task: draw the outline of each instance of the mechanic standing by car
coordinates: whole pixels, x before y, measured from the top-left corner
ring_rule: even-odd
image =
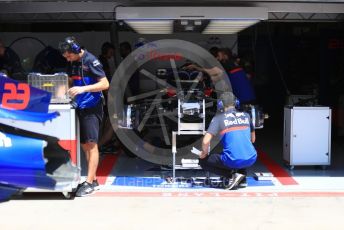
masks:
[[[103,100],[102,91],[109,88],[109,83],[104,72],[102,65],[96,57],[85,49],[82,49],[76,41],[74,37],[67,37],[64,41],[59,43],[59,48],[65,59],[69,62],[67,70],[73,85],[68,92],[73,99],[79,119],[80,125],[80,138],[81,146],[86,156],[88,166],[87,177],[86,181],[79,185],[75,196],[85,196],[93,193],[98,184],[96,177],[96,172],[99,160],[98,141],[99,130],[103,114]]]
[[[202,142],[202,149],[200,157],[200,164],[203,169],[207,171],[224,177],[223,183],[226,189],[234,189],[241,183],[246,180],[246,169],[254,164],[257,158],[257,154],[253,144],[255,141],[255,132],[250,118],[248,114],[243,112],[239,112],[235,110],[235,95],[231,92],[225,92],[219,97],[224,108],[224,112],[217,114],[212,120]],[[223,151],[220,153],[213,153],[209,155],[209,147],[212,138],[218,134],[220,135],[223,147]]]
[[[256,98],[253,86],[251,81],[248,77],[244,69],[236,63],[236,57],[234,57],[230,49],[224,48],[226,49],[220,49],[218,50],[216,58],[221,64],[227,73],[229,78],[234,95],[239,99],[241,105],[246,104],[255,104]]]

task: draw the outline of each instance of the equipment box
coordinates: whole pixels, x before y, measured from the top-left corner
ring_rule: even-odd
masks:
[[[283,148],[283,158],[285,162],[293,168],[293,166],[300,165],[319,165],[326,166],[330,165],[331,159],[331,109],[328,107],[286,107],[284,110],[284,125]]]
[[[50,92],[52,94],[51,103],[60,104],[69,103],[70,99],[68,95],[68,88],[69,90],[68,81],[68,76],[66,73],[46,74],[34,73],[30,73],[28,76],[28,83],[34,87]]]

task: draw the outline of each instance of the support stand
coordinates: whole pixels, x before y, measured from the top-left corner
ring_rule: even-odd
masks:
[[[183,110],[188,107],[190,103],[182,103],[179,98],[178,101],[178,131],[172,131],[172,154],[173,160],[172,162],[173,166],[173,170],[172,183],[176,183],[176,176],[175,174],[177,166],[180,169],[185,169],[187,168],[181,166],[179,167],[176,165],[177,143],[176,139],[177,135],[204,135],[205,131],[205,100],[203,99],[201,104],[202,108],[199,108],[200,116],[202,118],[202,122],[198,123],[184,123],[181,119],[183,116]],[[200,169],[200,166],[196,168],[194,167],[191,169]]]
[[[203,131],[182,131],[176,132],[178,131],[173,131],[172,134],[172,150],[173,160],[172,165],[173,163],[173,170],[172,168],[173,174],[172,181],[174,184],[176,178],[175,173],[177,167],[176,162],[176,155],[177,151],[176,144],[176,136],[179,135],[204,135],[205,132]],[[186,169],[185,167],[179,167],[179,169],[181,168]],[[200,167],[196,168],[191,168],[194,169],[200,169]]]

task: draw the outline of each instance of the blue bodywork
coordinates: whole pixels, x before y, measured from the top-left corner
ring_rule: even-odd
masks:
[[[51,93],[34,87],[29,86],[29,92],[25,92],[24,91],[22,86],[28,85],[25,83],[19,82],[9,78],[5,77],[1,74],[0,75],[0,107],[5,108],[4,104],[5,100],[9,103],[16,104],[22,101],[18,98],[23,98],[23,94],[26,93],[29,98],[28,102],[23,111],[29,112],[48,113],[49,104],[51,99]]]
[[[50,93],[27,85],[26,83],[20,83],[5,77],[0,74],[0,118],[2,118],[0,125],[0,201],[7,200],[14,194],[28,187],[47,189],[54,189],[56,181],[48,175],[47,165],[56,159],[60,160],[61,164],[70,161],[68,153],[59,147],[57,138],[50,137],[35,133],[35,130],[29,131],[19,130],[11,126],[11,120],[18,120],[39,123],[43,123],[54,119],[60,115],[56,112],[52,113],[47,113],[51,97]],[[60,158],[49,158],[44,150],[51,148],[56,149],[62,153]],[[21,89],[27,89],[29,98],[22,97],[25,92]],[[17,105],[21,106],[21,110],[15,109]],[[19,99],[13,99],[17,94]],[[25,101],[25,108],[21,105]],[[10,107],[13,103],[13,108]],[[53,147],[46,147],[49,145]]]
[[[58,116],[59,116],[58,112],[49,113],[29,112],[24,111],[12,110],[4,109],[0,108],[0,118],[3,118],[11,120],[19,120],[35,122],[39,122],[43,123],[47,121],[50,121]]]
[[[46,141],[37,139],[9,134],[4,133],[0,132],[0,137],[6,138],[8,141],[7,145],[1,147],[0,162],[0,181],[5,182],[9,184],[24,188],[29,187],[34,187],[45,188],[50,189],[54,187],[55,183],[52,179],[46,176],[45,163],[43,157],[43,149],[46,145]]]

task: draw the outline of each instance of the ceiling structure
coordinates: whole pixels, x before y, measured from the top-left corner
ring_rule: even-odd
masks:
[[[142,0],[120,1],[92,1],[14,1],[0,1],[0,22],[21,23],[44,22],[110,22],[116,20],[116,13],[119,8],[130,7],[134,8],[136,7],[149,6],[150,8],[167,6],[172,7],[183,6],[181,9],[187,6],[207,7],[209,10],[212,7],[251,7],[266,8],[268,15],[267,19],[270,21],[324,21],[329,22],[344,21],[344,1],[282,1],[271,1],[267,0],[263,1],[252,1],[244,0],[238,1],[222,0],[208,1],[210,0],[185,1],[181,0],[173,1],[169,1],[157,0],[148,2]]]
[[[200,32],[204,34],[235,34],[248,27],[257,23],[262,20],[267,20],[268,16],[267,9],[260,7],[119,7],[116,12],[116,19],[126,24],[138,33],[141,34],[170,34],[174,32]]]

